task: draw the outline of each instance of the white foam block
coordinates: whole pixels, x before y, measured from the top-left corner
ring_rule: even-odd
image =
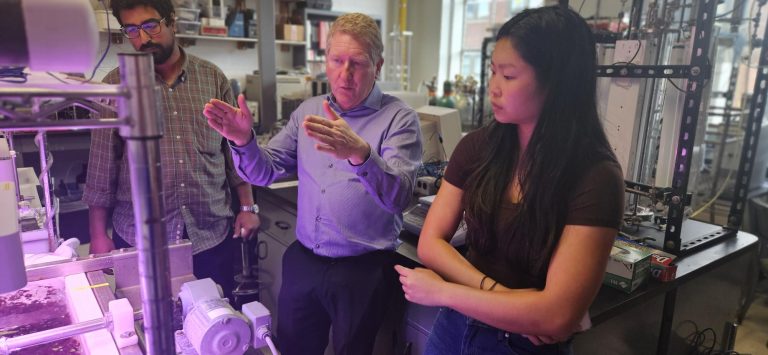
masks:
[[[109,312],[112,316],[113,322],[112,332],[113,338],[118,347],[123,348],[129,346],[136,345],[138,342],[138,338],[134,329],[133,308],[126,297],[120,299],[109,301]]]
[[[80,274],[70,275],[65,277],[65,290],[70,311],[74,322],[82,322],[96,319],[103,318],[103,314],[85,274]],[[109,355],[120,355],[109,330],[105,329],[82,334],[80,338],[84,349],[90,354]]]

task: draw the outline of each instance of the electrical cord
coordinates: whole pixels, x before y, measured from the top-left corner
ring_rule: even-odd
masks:
[[[584,5],[586,1],[587,0],[582,0],[582,1],[579,7],[577,12],[580,14],[583,6],[584,6]]]
[[[45,73],[50,76],[60,82],[67,85],[71,84],[71,83],[64,80],[60,78],[53,73],[49,71]]]
[[[280,354],[277,350],[272,339],[271,332],[268,325],[263,325],[257,329],[255,335],[260,339],[265,340],[270,350],[273,355],[278,355]]]
[[[269,348],[273,355],[279,355],[279,353],[276,348],[271,338],[271,336],[267,336],[266,335],[265,340],[267,343]]]
[[[104,0],[99,0],[100,4],[101,3],[105,13],[107,28],[107,44],[106,48],[93,70],[90,76],[86,81],[81,84],[90,83],[94,77],[96,72],[101,65],[109,51],[111,46],[111,40],[110,38],[111,34],[111,30],[109,18],[109,14]]]
[[[635,65],[634,61],[642,47],[642,41],[638,39],[638,41],[637,39],[638,45],[637,49],[629,61],[621,61],[612,63],[611,65],[624,65],[628,66]],[[625,86],[624,85],[620,85],[618,83],[614,84],[622,88],[627,89],[633,85],[631,83]]]
[[[709,327],[699,330],[697,324],[690,320],[686,320],[677,325],[680,327],[685,324],[691,324],[695,330],[684,338],[686,344],[690,346],[688,353],[690,355],[740,355],[740,353],[733,350],[715,351],[715,347],[717,346],[717,334],[713,328]],[[711,333],[711,340],[708,341],[709,337],[706,335]]]
[[[55,186],[49,174],[51,170],[54,160],[53,156],[50,150],[46,150],[46,168],[41,170],[38,180],[43,182],[45,177],[49,178],[48,179],[51,192],[55,191]],[[51,201],[45,201],[51,203],[51,209],[54,215],[50,216],[46,215],[46,224],[49,218],[53,218],[52,223],[55,223],[56,235],[60,235],[59,217],[60,205],[58,198],[52,193],[51,194]],[[35,145],[39,148],[43,146],[43,137],[44,131],[38,131],[34,138]],[[43,165],[41,161],[41,168]]]
[[[104,10],[106,18],[107,30],[107,42],[106,47],[99,60],[93,69],[89,78],[81,81],[79,79],[80,84],[84,84],[91,83],[98,69],[101,65],[109,51],[111,47],[111,41],[109,37],[111,34],[111,30],[109,18],[109,13],[106,6],[104,0],[99,0]],[[49,71],[47,74],[55,79],[60,82],[66,84],[73,84],[66,81],[57,76],[53,73]]]
[[[696,323],[690,320],[686,320],[679,325],[690,323],[694,327],[694,331],[687,336],[686,335],[685,341],[690,347],[688,354],[690,355],[711,354],[713,349],[716,344],[717,335],[712,328],[707,328],[700,330],[699,329]],[[701,350],[705,343],[707,339],[706,332],[711,332],[713,336],[712,344],[703,351]]]
[[[27,82],[27,78],[28,74],[24,72],[25,67],[0,67],[0,81],[8,83],[22,84]]]
[[[708,208],[713,203],[717,200],[727,186],[730,180],[734,170],[730,170],[725,180],[718,191],[717,192],[710,200],[697,210],[692,213],[689,217],[692,218],[694,217]]]
[[[670,78],[666,78],[669,83],[678,91],[682,93],[685,93],[685,91],[675,84]]]
[[[636,51],[633,55],[629,61],[625,62],[616,62],[610,65],[616,65],[623,64],[628,66],[631,65],[636,65],[636,64],[632,62],[635,60],[641,49],[642,45],[642,41],[638,39],[637,42],[638,42],[638,46]]]

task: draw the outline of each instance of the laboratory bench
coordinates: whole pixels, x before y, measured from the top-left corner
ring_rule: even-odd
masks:
[[[677,276],[675,280],[663,283],[653,279],[630,294],[605,286],[601,288],[590,309],[593,328],[574,337],[574,349],[577,354],[676,354],[689,352],[687,343],[693,334],[708,336],[707,344],[715,340],[714,350],[732,346],[738,321],[743,317],[750,304],[757,275],[758,238],[745,232],[738,232],[735,236],[677,260]],[[275,189],[257,187],[256,194],[263,226],[259,236],[259,274],[267,291],[261,293],[261,302],[269,309],[275,312],[280,283],[282,252],[295,240],[296,204],[296,185],[284,184]],[[398,352],[421,353],[438,309],[405,302],[393,302],[393,307],[402,311],[394,321]],[[403,264],[411,267],[420,265],[416,252],[417,236],[403,231],[397,251]],[[693,221],[694,225],[701,229],[707,225]],[[383,338],[393,339],[390,334]]]

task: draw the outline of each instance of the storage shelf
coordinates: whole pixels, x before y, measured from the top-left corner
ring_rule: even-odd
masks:
[[[200,35],[180,34],[176,34],[177,39],[178,38],[196,39],[211,40],[228,41],[235,42],[252,42],[254,43],[259,41],[255,38],[237,37],[226,37],[208,36]]]
[[[281,40],[275,40],[275,44],[282,45],[300,46],[304,46],[307,44],[304,42],[295,41]]]
[[[210,40],[219,41],[242,42],[251,42],[255,43],[258,42],[258,38],[233,37],[227,37],[209,36],[201,35],[181,34],[177,33],[175,38],[195,39]],[[120,30],[113,29],[110,33],[117,34],[121,34]],[[104,33],[108,32],[105,30],[100,30],[100,32]],[[299,42],[297,43],[304,44],[303,42]],[[295,42],[285,43],[288,44]]]

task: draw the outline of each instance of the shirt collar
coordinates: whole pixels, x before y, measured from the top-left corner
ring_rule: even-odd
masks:
[[[169,86],[172,88],[174,88],[180,84],[186,82],[187,78],[187,69],[189,65],[189,57],[181,46],[179,46],[180,53],[180,57],[182,62],[181,68],[181,72],[172,85]],[[160,82],[165,82],[159,74],[155,73],[156,80]]]
[[[346,113],[350,113],[362,110],[366,111],[370,110],[377,111],[381,108],[383,94],[375,82],[371,91],[363,102],[357,106],[350,109],[346,111],[342,110],[338,105],[335,98],[332,93],[332,92],[327,95],[326,98],[329,102],[334,110],[339,113],[343,116]]]

